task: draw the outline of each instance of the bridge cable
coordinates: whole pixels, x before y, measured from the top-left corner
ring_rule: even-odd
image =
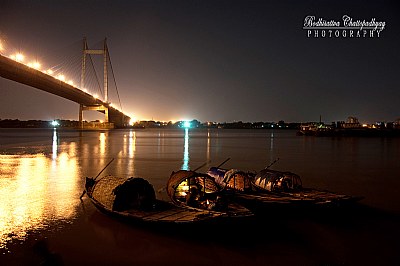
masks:
[[[103,92],[100,85],[99,80],[97,75],[96,70],[94,66],[94,64],[92,58],[90,54],[88,54],[89,56],[90,62],[94,72],[95,78],[96,83],[97,81],[97,87],[99,90],[101,95],[103,95]]]
[[[122,111],[122,105],[119,94],[117,85],[113,69],[111,60],[110,55],[108,49],[106,49],[107,53],[107,57],[109,60],[112,74],[114,82],[116,89],[117,94],[119,102],[121,109],[121,113]]]
[[[50,65],[46,68],[53,70],[55,74],[64,74],[70,79],[77,81],[79,80],[78,77],[80,76],[76,69],[79,69],[80,60],[75,59],[79,57],[69,55],[68,53],[65,53],[65,51],[71,51],[69,50],[75,51],[78,44],[78,42],[76,41],[71,44],[66,45],[62,47],[58,47],[47,51],[45,56],[41,56],[41,57],[45,64]],[[56,64],[51,64],[51,62],[56,62]]]

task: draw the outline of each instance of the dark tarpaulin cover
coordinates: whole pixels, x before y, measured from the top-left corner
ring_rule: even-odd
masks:
[[[97,180],[92,190],[92,197],[111,210],[116,210],[121,211],[130,208],[150,208],[155,198],[155,193],[152,185],[142,178],[128,178],[130,179],[116,177],[111,175],[109,175]]]

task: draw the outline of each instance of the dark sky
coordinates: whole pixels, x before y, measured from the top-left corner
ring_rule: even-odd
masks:
[[[400,70],[399,58],[400,36],[400,8],[396,1],[174,1],[39,1],[0,0],[0,37],[10,50],[17,49],[42,61],[42,65],[71,64],[67,61],[76,56],[75,76],[80,71],[79,58],[82,38],[86,35],[90,47],[107,37],[111,58],[123,111],[141,119],[169,120],[196,119],[203,121],[278,121],[295,122],[318,121],[321,114],[324,122],[346,120],[348,116],[357,116],[361,122],[390,121],[400,118]],[[78,119],[78,105],[62,98],[0,78],[0,118],[39,119]],[[343,37],[323,38],[307,37],[307,31],[303,29],[304,18],[309,15],[341,21],[343,15],[349,15],[354,19],[384,21],[386,25],[379,38],[353,38]],[[114,87],[110,87],[111,102],[118,102]],[[84,113],[87,119],[102,117],[92,113]]]

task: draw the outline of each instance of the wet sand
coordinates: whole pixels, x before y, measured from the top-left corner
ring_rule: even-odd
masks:
[[[275,211],[271,213],[266,212],[256,218],[205,225],[168,227],[148,226],[141,224],[131,224],[108,217],[96,210],[88,199],[84,196],[78,218],[71,224],[43,232],[30,232],[28,239],[20,244],[16,242],[9,244],[9,250],[1,255],[1,265],[39,265],[43,259],[34,248],[38,241],[44,240],[48,245],[49,252],[58,254],[65,265],[399,265],[400,261],[400,240],[399,215],[392,214],[360,204],[346,208],[292,213]]]

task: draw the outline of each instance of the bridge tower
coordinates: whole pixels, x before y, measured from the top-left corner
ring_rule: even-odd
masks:
[[[81,77],[80,87],[83,88],[85,87],[86,62],[87,54],[99,55],[103,55],[103,75],[104,83],[103,81],[104,87],[104,99],[103,97],[105,103],[109,103],[108,100],[108,83],[107,62],[108,52],[107,41],[106,37],[104,40],[104,44],[103,49],[89,49],[87,43],[86,36],[83,40],[82,68]],[[101,112],[105,114],[105,122],[109,124],[109,110],[107,106],[101,105],[94,105],[86,106],[80,103],[79,117],[80,127],[83,128],[83,111],[88,110],[92,110]]]

